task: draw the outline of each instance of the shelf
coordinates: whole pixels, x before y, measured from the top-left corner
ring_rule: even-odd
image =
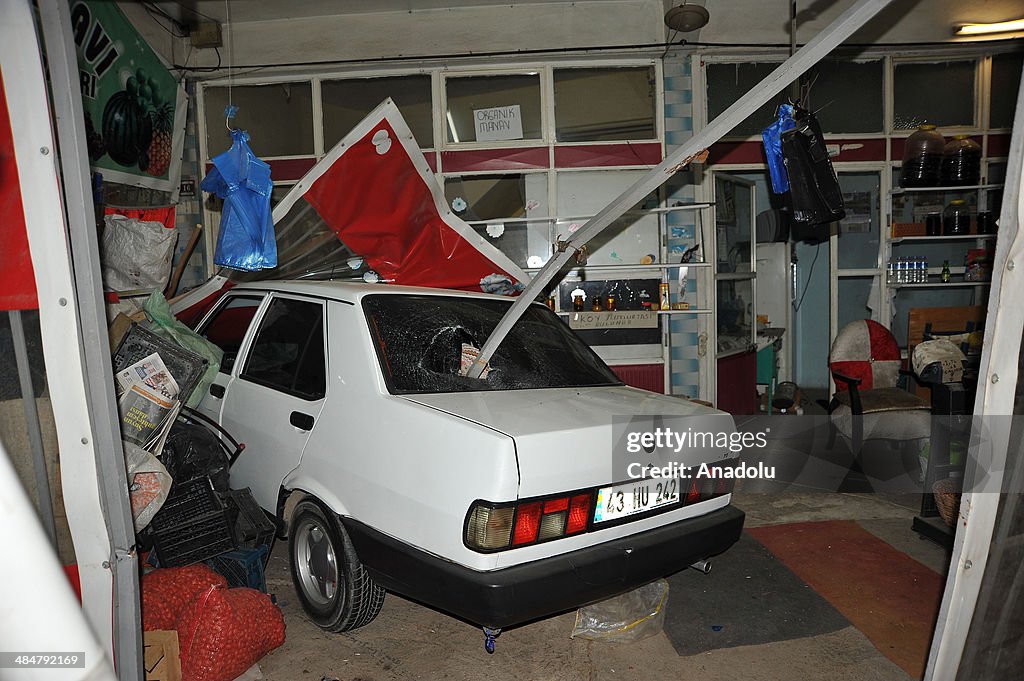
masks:
[[[983,287],[992,285],[990,281],[966,281],[954,282],[917,283],[895,284],[887,284],[888,287],[893,289],[916,288],[975,287]]]
[[[889,241],[892,243],[899,243],[905,241],[960,241],[983,240],[996,240],[997,234],[967,234],[965,235],[924,236],[912,236],[890,237]]]
[[[942,192],[950,193],[957,192],[964,192],[980,190],[995,189],[1003,187],[1003,184],[987,184],[963,186],[926,187],[912,188],[893,188],[890,194],[895,195],[908,193],[933,192],[931,193]]]
[[[713,263],[705,262],[692,262],[688,263],[655,263],[643,265],[644,264],[613,264],[601,265],[597,264],[577,265],[572,267],[567,271],[590,270],[606,270],[610,271],[621,270],[627,270],[632,271],[650,269],[674,269],[682,267],[698,268],[703,267],[710,267]],[[542,268],[523,268],[523,272],[532,273],[540,272]]]
[[[672,315],[677,314],[681,315],[686,314],[711,314],[714,312],[710,309],[696,308],[691,308],[686,310],[650,310],[660,315]],[[559,311],[555,313],[561,316],[568,316],[576,311]],[[639,310],[615,310],[619,312],[625,311],[634,312]],[[580,312],[592,312],[588,310],[584,310]],[[594,312],[596,314],[600,314],[600,312]]]

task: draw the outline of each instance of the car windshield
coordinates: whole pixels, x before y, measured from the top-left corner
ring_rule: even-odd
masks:
[[[511,300],[425,295],[374,295],[363,298],[363,307],[376,342],[378,355],[389,389],[393,393],[436,393],[620,385],[620,381],[598,356],[544,305],[531,305],[498,348],[483,378],[475,379],[465,375],[466,369],[511,304]]]

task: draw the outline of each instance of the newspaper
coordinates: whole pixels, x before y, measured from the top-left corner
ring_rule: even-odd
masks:
[[[116,373],[116,377],[121,394],[119,404],[123,439],[149,451],[159,453],[168,430],[180,408],[178,397],[179,387],[158,353],[154,353]]]

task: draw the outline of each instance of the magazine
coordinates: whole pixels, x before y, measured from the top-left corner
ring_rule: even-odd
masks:
[[[179,387],[158,354],[154,353],[116,373],[118,385],[122,393],[119,399],[119,410],[121,418],[122,438],[144,449],[159,453],[169,428],[180,408],[178,397]]]

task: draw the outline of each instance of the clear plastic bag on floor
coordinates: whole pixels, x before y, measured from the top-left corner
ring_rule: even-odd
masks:
[[[668,581],[661,579],[616,597],[580,608],[577,613],[575,624],[571,636],[592,640],[615,642],[634,642],[653,636],[662,631],[669,589]]]

